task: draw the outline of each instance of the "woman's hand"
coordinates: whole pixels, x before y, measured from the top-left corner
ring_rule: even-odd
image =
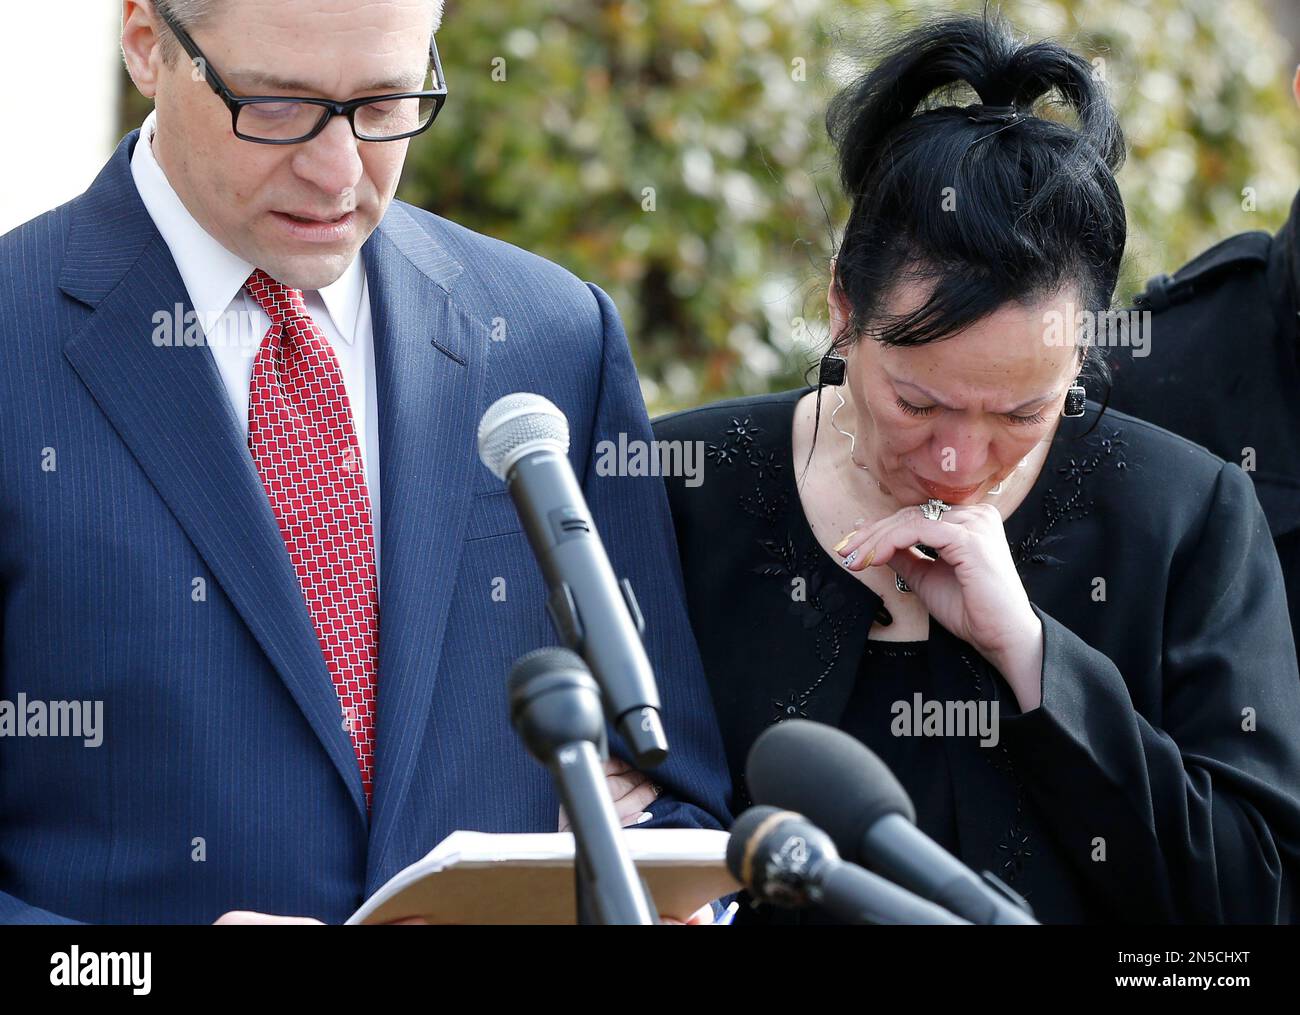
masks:
[[[648,808],[660,794],[660,788],[646,776],[621,759],[611,756],[604,764],[607,785],[621,826],[628,827],[643,823],[651,818]],[[559,831],[569,831],[569,819],[562,806],[559,812]]]
[[[924,517],[917,506],[909,506],[854,533],[836,549],[847,568],[854,571],[888,564],[907,584],[933,618],[954,635],[971,645],[1000,672],[1016,695],[1023,713],[1041,704],[1042,624],[1033,611],[1014,564],[999,512],[992,504],[980,504],[952,507],[934,522]],[[933,562],[912,548],[920,542],[940,554]]]

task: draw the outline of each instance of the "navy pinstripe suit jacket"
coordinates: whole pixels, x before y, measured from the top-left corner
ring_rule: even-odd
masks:
[[[377,687],[377,771],[372,815],[366,815],[357,764],[292,565],[208,349],[154,345],[154,314],[189,302],[176,266],[138,196],[128,167],[138,131],[127,137],[85,195],[0,237],[0,635],[3,639],[0,700],[103,701],[103,744],[68,737],[0,736],[0,919],[11,921],[206,922],[233,908],[342,920],[384,881],[455,829],[554,831],[559,804],[546,772],[526,755],[509,724],[504,687],[509,664],[523,652],[556,641],[544,608],[544,587],[504,487],[477,461],[475,425],[492,400],[515,389],[540,392],[561,407],[571,423],[573,462],[618,573],[630,577],[648,621],[647,646],[658,676],[673,757],[654,777],[667,791],[654,805],[655,824],[718,827],[727,819],[728,775],[697,651],[689,629],[667,500],[658,478],[592,478],[597,440],[652,439],[625,335],[609,298],[548,261],[397,202],[362,249],[371,291],[379,401],[382,529],[380,654]],[[505,322],[505,341],[492,340],[497,320]]]

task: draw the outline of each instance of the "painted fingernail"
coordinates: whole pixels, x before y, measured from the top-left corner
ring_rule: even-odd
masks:
[[[863,564],[863,570],[871,565],[874,559],[875,553],[874,547],[869,553]]]
[[[652,819],[653,815],[651,812],[645,811],[638,814],[635,820],[634,824],[642,824]]]
[[[842,562],[844,567],[850,568],[857,559],[860,551],[856,549],[846,556]]]
[[[843,538],[834,548],[834,552],[840,552],[852,539],[857,533],[856,528]]]

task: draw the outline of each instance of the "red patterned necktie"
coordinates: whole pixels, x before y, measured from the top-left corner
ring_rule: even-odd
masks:
[[[273,322],[255,356],[250,391],[248,440],[252,456],[264,484],[298,578],[356,752],[368,808],[372,793],[375,679],[378,641],[378,603],[371,506],[355,425],[338,360],[325,335],[308,315],[302,291],[288,288],[257,269],[246,288]]]

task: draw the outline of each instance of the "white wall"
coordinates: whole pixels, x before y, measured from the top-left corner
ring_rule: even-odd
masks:
[[[0,233],[78,195],[90,184],[120,138],[118,123],[121,3],[116,0],[4,0],[4,31],[0,35],[0,94],[5,110],[0,130]],[[42,89],[45,97],[36,100],[33,89]]]

